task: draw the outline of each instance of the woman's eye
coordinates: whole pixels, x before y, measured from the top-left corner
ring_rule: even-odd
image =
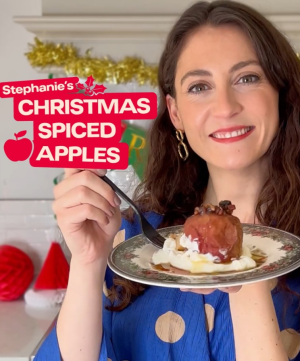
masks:
[[[260,78],[258,77],[260,76],[254,75],[246,75],[239,79],[238,84],[245,84],[254,83],[258,82]]]
[[[189,94],[190,93],[199,93],[207,90],[210,88],[205,84],[196,84],[192,86],[188,89]]]

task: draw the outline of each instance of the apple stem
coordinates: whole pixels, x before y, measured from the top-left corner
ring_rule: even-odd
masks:
[[[15,132],[14,135],[16,139],[17,141],[18,139],[17,134]]]

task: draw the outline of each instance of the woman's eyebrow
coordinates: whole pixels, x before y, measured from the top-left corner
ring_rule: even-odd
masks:
[[[212,73],[206,70],[202,69],[196,69],[188,72],[182,77],[181,82],[181,86],[185,80],[189,77],[196,76],[212,76]],[[258,61],[256,60],[249,60],[247,61],[242,61],[234,65],[230,68],[229,73],[232,73],[245,67],[249,65],[260,65]]]
[[[243,61],[236,64],[229,70],[229,73],[232,73],[245,67],[249,65],[256,65],[260,66],[260,63],[256,60],[249,60],[247,61]]]

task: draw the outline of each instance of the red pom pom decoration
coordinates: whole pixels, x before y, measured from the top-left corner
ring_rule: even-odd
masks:
[[[65,289],[67,288],[69,275],[69,265],[64,255],[59,243],[53,242],[47,255],[46,259],[39,275],[36,281],[34,286],[34,290],[44,290]]]
[[[31,259],[22,251],[18,248],[8,245],[2,245],[0,248],[0,301],[12,301],[17,299],[23,295],[29,286],[33,279],[34,275],[34,267]]]

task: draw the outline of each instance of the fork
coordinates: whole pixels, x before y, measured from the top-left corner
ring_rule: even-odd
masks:
[[[159,248],[163,248],[165,238],[158,233],[150,224],[139,210],[134,202],[120,189],[106,176],[101,176],[100,178],[108,184],[123,200],[131,206],[137,215],[139,219],[141,226],[142,231],[144,235],[148,240],[151,243],[155,246]]]

